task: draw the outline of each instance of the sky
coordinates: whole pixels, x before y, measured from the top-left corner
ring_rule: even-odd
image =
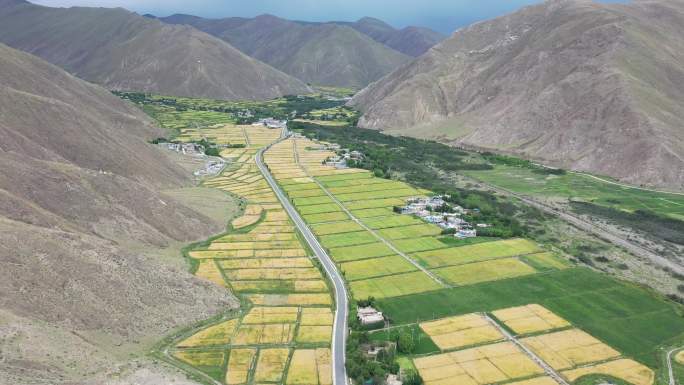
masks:
[[[217,18],[234,16],[251,17],[266,13],[289,19],[307,21],[354,21],[365,16],[376,17],[400,28],[410,25],[424,26],[448,34],[463,26],[511,12],[523,6],[541,2],[538,0],[191,0],[30,0],[34,3],[51,6],[68,6],[79,5],[84,6],[123,7],[141,14],[150,13],[160,17],[176,13],[183,13],[212,18]]]

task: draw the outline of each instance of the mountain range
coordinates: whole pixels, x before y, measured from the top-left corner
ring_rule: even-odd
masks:
[[[679,0],[640,0],[627,3],[604,4],[585,0],[551,0],[493,20],[477,23],[461,30],[409,64],[398,69],[357,94],[350,104],[364,111],[359,125],[397,134],[436,139],[452,144],[518,155],[560,167],[607,175],[630,183],[683,189],[684,183],[684,4]]]
[[[37,57],[0,44],[0,227],[0,337],[2,352],[0,363],[0,384],[32,384],[78,383],[85,378],[95,378],[101,373],[118,371],[117,366],[138,354],[145,354],[153,344],[175,328],[204,319],[236,303],[234,297],[221,288],[193,277],[182,263],[166,260],[160,255],[164,250],[220,232],[225,226],[163,192],[167,189],[192,185],[188,173],[163,152],[146,141],[164,135],[141,111],[102,88],[79,79]]]
[[[362,88],[411,60],[411,57],[394,49],[389,43],[400,49],[411,51],[419,51],[427,49],[430,41],[436,44],[439,35],[435,33],[426,33],[421,29],[412,29],[408,31],[398,31],[378,20],[377,32],[371,35],[364,32],[373,30],[372,22],[362,21],[355,23],[308,23],[287,20],[270,15],[263,15],[253,18],[242,18],[208,19],[187,15],[173,15],[159,19],[166,23],[192,26],[226,41],[248,55],[264,62],[292,76],[312,84],[347,87]],[[403,35],[410,35],[410,39],[401,40]]]
[[[248,56],[224,41],[190,27],[170,25],[121,9],[72,7],[68,8],[53,8],[36,5],[22,0],[0,0],[0,41],[10,46],[36,55],[81,78],[115,90],[133,90],[183,96],[223,99],[267,99],[289,94],[307,93],[311,91],[304,83]]]

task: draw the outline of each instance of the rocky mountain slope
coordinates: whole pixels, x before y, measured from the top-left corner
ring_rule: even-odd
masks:
[[[196,279],[179,262],[171,263],[158,257],[165,249],[220,232],[224,224],[217,223],[161,193],[161,189],[191,184],[186,174],[161,151],[145,141],[163,134],[141,112],[99,87],[76,78],[36,57],[0,44],[0,219],[0,344],[0,385],[79,383],[88,377],[117,370],[132,355],[140,355],[173,329],[198,321],[235,304],[233,297],[222,289]]]
[[[421,55],[429,49],[446,38],[446,36],[428,28],[412,26],[406,27],[402,29],[396,29],[383,21],[375,18],[366,17],[354,22],[337,22],[337,24],[350,26],[356,30],[369,36],[377,41],[409,56],[416,57]]]
[[[494,20],[478,23],[459,31],[412,63],[399,69],[358,94],[351,103],[364,111],[360,124],[369,128],[384,129],[415,136],[437,138],[445,141],[521,155],[558,166],[609,175],[627,182],[684,189],[684,33],[684,2],[671,0],[637,0],[624,4],[600,4],[585,0],[553,0]]]
[[[189,25],[227,41],[248,55],[271,65],[286,73],[311,84],[361,88],[378,79],[410,60],[410,57],[374,40],[350,27],[331,23],[304,23],[291,21],[268,15],[264,15],[253,18],[206,19],[187,15],[174,15],[170,17],[159,19],[167,23]]]
[[[81,78],[104,86],[110,89],[145,91],[173,95],[227,99],[264,99],[309,91],[305,84],[253,58],[249,57],[225,42],[188,26],[173,26],[120,9],[94,8],[52,8],[35,5],[22,0],[0,0],[0,41],[12,47],[32,53],[60,67]]]

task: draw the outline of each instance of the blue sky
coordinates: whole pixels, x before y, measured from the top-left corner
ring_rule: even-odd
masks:
[[[233,16],[252,17],[260,14],[267,13],[290,19],[310,21],[349,21],[356,20],[364,16],[372,16],[383,20],[397,27],[412,25],[427,26],[447,34],[462,26],[511,12],[523,6],[541,2],[537,0],[196,0],[192,1],[184,0],[32,0],[36,3],[51,6],[70,6],[75,5],[113,7],[120,6],[143,14],[148,12],[162,17],[175,13],[184,13],[215,18]]]

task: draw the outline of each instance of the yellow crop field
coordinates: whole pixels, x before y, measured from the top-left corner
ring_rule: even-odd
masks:
[[[310,280],[300,281],[294,281],[294,288],[295,292],[327,292],[328,288],[324,280]]]
[[[580,365],[609,359],[620,356],[619,352],[588,334],[578,329],[571,329],[522,339],[521,341],[552,367],[559,370],[571,368]]]
[[[376,298],[384,298],[424,292],[442,288],[442,286],[426,274],[420,271],[418,272],[412,272],[350,282],[349,284],[355,299],[366,299],[372,296]]]
[[[677,363],[684,365],[684,351],[680,351],[675,355],[675,359]]]
[[[221,273],[214,262],[215,261],[209,260],[200,260],[199,266],[195,274],[198,277],[212,282],[220,286],[226,286],[225,282]]]
[[[231,222],[232,227],[236,229],[240,229],[254,224],[258,222],[261,219],[260,215],[244,215],[235,219]]]
[[[318,372],[316,362],[316,350],[312,349],[298,349],[294,351],[287,375],[286,385],[314,385],[318,384]]]
[[[178,351],[174,353],[174,357],[191,365],[196,367],[209,366],[217,366],[219,367],[223,365],[225,358],[225,352],[221,350],[215,351]]]
[[[286,324],[241,325],[232,341],[234,345],[274,344],[284,344],[292,341],[295,327],[295,324],[284,323]]]
[[[281,382],[289,354],[289,349],[285,348],[276,348],[274,349],[261,349],[259,352],[259,358],[258,358],[254,377],[256,382]]]
[[[300,308],[294,307],[254,307],[249,312],[242,320],[242,324],[255,324],[278,323],[285,323],[296,322]]]
[[[414,363],[420,374],[424,379],[426,384],[488,384],[528,377],[544,373],[543,369],[535,363],[523,352],[510,342],[503,342],[459,351],[418,358],[414,359]],[[459,382],[453,382],[456,378]]]
[[[318,373],[318,385],[332,385],[332,372],[331,357],[331,353],[330,349],[326,348],[320,348],[316,350],[316,362]]]
[[[621,360],[612,361],[592,366],[589,366],[562,372],[562,375],[573,382],[583,376],[591,374],[602,374],[611,376],[622,379],[634,385],[652,385],[655,380],[655,373],[649,368],[631,359],[619,359]]]
[[[300,325],[308,326],[309,325],[333,325],[333,316],[332,312],[330,308],[303,308],[301,317],[300,321]]]
[[[537,272],[535,269],[516,258],[501,259],[474,263],[456,266],[434,269],[433,272],[447,281],[453,284],[460,285],[467,285],[476,283],[503,279],[516,277],[533,274]]]
[[[247,382],[249,374],[256,351],[255,349],[233,349],[230,353],[226,376],[226,384],[231,385],[243,384]]]
[[[504,338],[497,328],[490,324],[483,316],[475,314],[471,314],[462,316],[452,317],[434,321],[424,322],[419,325],[425,332],[441,350],[445,350],[463,347],[488,342],[500,340]]]
[[[570,323],[542,306],[535,304],[499,310],[493,312],[494,315],[513,331],[519,334],[525,334],[562,328],[570,326]]]
[[[280,268],[272,269],[268,268],[256,269],[246,269],[226,270],[225,273],[229,280],[253,280],[276,279],[282,280],[299,279],[313,279],[320,278],[320,271],[317,269],[312,267],[310,268]]]
[[[273,268],[304,268],[313,266],[309,258],[303,257],[299,257],[295,258],[284,258],[262,259],[253,259],[231,260],[220,261],[219,264],[223,269],[250,269]]]
[[[308,255],[305,250],[299,247],[296,248],[286,249],[275,250],[277,249],[265,250],[256,250],[254,253],[254,257],[261,258],[272,258],[295,257],[303,257]]]
[[[232,319],[209,327],[195,334],[179,343],[176,347],[192,347],[216,345],[228,344],[230,342],[231,338],[237,327],[238,323],[238,319]]]
[[[295,340],[299,343],[329,343],[331,339],[332,335],[332,326],[309,326],[301,325],[298,330],[297,336]]]

